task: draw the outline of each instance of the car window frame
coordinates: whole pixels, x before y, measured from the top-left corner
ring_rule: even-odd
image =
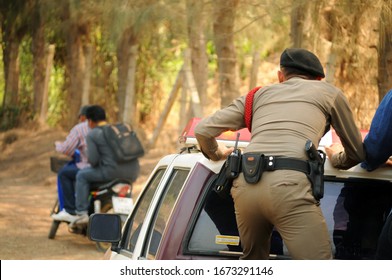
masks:
[[[172,169],[168,179],[165,184],[164,188],[160,193],[159,201],[155,204],[154,211],[153,215],[152,215],[146,232],[146,236],[144,239],[141,251],[140,257],[144,259],[148,259],[149,250],[155,227],[156,221],[160,212],[163,203],[168,193],[171,188],[174,177],[178,171],[186,171],[187,175],[181,185],[177,196],[172,206],[171,207],[170,212],[167,217],[167,220],[160,239],[158,247],[156,252],[158,252],[161,246],[161,242],[164,235],[167,227],[167,223],[171,220],[170,218],[183,191],[184,186],[188,180],[192,169],[188,167],[174,166]]]
[[[239,253],[233,252],[222,253],[222,251],[218,252],[196,252],[192,250],[189,250],[189,245],[192,236],[195,229],[196,224],[203,209],[205,204],[205,202],[211,192],[213,192],[213,185],[219,175],[211,171],[212,175],[209,179],[207,183],[203,188],[202,193],[195,207],[193,212],[185,234],[182,243],[182,249],[183,247],[182,253],[185,255],[192,255],[213,257],[220,258],[237,259],[243,254]]]
[[[168,169],[168,165],[163,165],[156,169],[154,173],[151,177],[146,186],[140,194],[135,204],[131,214],[128,218],[125,225],[123,229],[122,235],[120,243],[121,253],[122,254],[133,256],[135,252],[128,249],[128,245],[131,239],[130,235],[131,231],[134,221],[136,215],[138,214],[140,206],[144,200],[146,194],[150,189],[151,183],[157,178],[158,174],[162,176],[156,186],[156,188],[146,211],[143,220],[142,226],[145,221],[152,206],[152,202],[156,194],[159,189],[160,182],[165,178],[165,174]],[[140,237],[139,233],[136,240],[135,244],[137,244]]]

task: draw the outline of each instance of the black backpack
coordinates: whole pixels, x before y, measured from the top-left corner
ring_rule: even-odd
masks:
[[[101,127],[105,138],[112,150],[115,155],[116,161],[120,163],[131,161],[143,156],[144,156],[144,149],[141,143],[136,134],[136,132],[131,129],[130,125],[123,123],[119,123],[115,124],[109,124]]]

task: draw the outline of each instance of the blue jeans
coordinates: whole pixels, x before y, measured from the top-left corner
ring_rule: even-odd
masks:
[[[58,180],[59,180],[62,192],[62,199],[63,207],[67,212],[71,214],[75,214],[75,186],[76,174],[78,173],[79,169],[74,163],[70,163],[61,168],[59,172],[58,173]]]
[[[90,184],[94,182],[102,182],[107,180],[99,169],[88,167],[83,169],[82,169],[77,173],[76,178],[75,195],[76,193],[76,213],[79,215],[88,214],[89,204]]]

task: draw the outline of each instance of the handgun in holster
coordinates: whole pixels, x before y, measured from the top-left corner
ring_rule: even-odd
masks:
[[[308,175],[307,175],[311,183],[312,187],[312,192],[314,197],[318,202],[324,195],[324,165],[326,158],[326,156],[324,152],[320,150],[317,150],[311,140],[307,140],[305,146],[305,150],[309,159],[308,159],[310,170]]]
[[[237,133],[237,137],[233,151],[228,157],[224,163],[219,173],[215,184],[214,191],[219,195],[224,198],[230,197],[230,192],[232,185],[233,180],[238,177],[241,170],[241,151],[238,147],[238,144],[240,133]]]

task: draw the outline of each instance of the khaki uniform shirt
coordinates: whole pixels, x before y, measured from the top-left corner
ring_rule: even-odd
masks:
[[[329,129],[331,124],[334,129],[340,138],[345,151],[335,155],[331,160],[332,166],[343,169],[347,169],[357,164],[365,159],[361,134],[355,124],[351,110],[347,100],[341,91],[333,85],[322,81],[310,80],[295,77],[281,83],[263,87],[254,95],[252,119],[252,135],[250,143],[243,152],[260,152],[268,155],[292,157],[306,160],[305,145],[307,138],[317,146],[321,138]],[[212,160],[220,160],[222,156],[217,154],[217,144],[215,137],[228,130],[237,130],[245,127],[244,114],[245,95],[236,99],[227,107],[202,120],[195,129],[197,139],[203,152]]]

